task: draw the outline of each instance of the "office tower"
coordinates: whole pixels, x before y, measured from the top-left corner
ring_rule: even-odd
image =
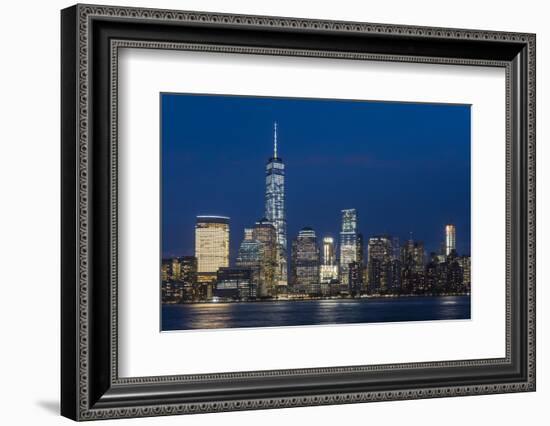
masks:
[[[274,126],[274,151],[273,156],[268,161],[266,166],[265,195],[265,215],[268,221],[272,223],[276,231],[277,253],[275,276],[276,285],[287,285],[287,230],[285,204],[285,166],[282,159],[278,155],[277,124],[275,121]]]
[[[424,288],[425,269],[424,254],[424,246],[422,242],[412,240],[412,234],[410,238],[402,247],[401,250],[401,264],[402,272],[401,287],[405,293],[411,293],[419,291]]]
[[[336,253],[334,241],[334,237],[323,237],[323,243],[322,262],[320,268],[320,284],[327,284],[332,282],[338,278],[338,268],[336,260]]]
[[[463,280],[463,270],[456,256],[448,258],[447,274],[445,291],[455,293],[464,291]],[[452,252],[454,252],[454,248]]]
[[[340,234],[340,266],[339,270],[340,274],[340,282],[343,288],[347,288],[349,284],[349,264],[356,261],[362,265],[362,245],[362,236],[357,233],[357,214],[355,209],[346,209],[342,211],[342,226]]]
[[[353,262],[349,264],[349,292],[351,296],[358,296],[361,294],[363,282],[363,269],[359,262]]]
[[[368,250],[368,259],[367,263],[368,273],[368,290],[372,293],[388,291],[392,286],[392,262],[393,256],[392,239],[387,236],[375,236],[370,238],[369,237]]]
[[[462,269],[463,275],[463,283],[465,291],[469,291],[471,286],[471,260],[470,256],[462,256],[457,259]]]
[[[278,254],[277,235],[274,225],[268,219],[264,218],[255,223],[251,233],[252,239],[262,244],[262,255],[258,293],[258,297],[272,297],[277,295],[277,284],[275,280],[277,265]]]
[[[179,258],[180,270],[180,280],[182,284],[183,288],[183,296],[185,300],[198,300],[200,297],[199,289],[197,279],[197,258],[194,256],[184,256]]]
[[[259,241],[254,239],[253,236],[254,230],[251,228],[245,228],[244,233],[244,238],[240,245],[236,261],[236,266],[240,268],[247,268],[251,270],[251,278],[252,284],[259,288],[262,267],[262,263],[264,255],[264,245]]]
[[[195,228],[195,256],[197,259],[198,282],[210,282],[215,280],[217,270],[221,267],[229,267],[229,218],[220,216],[197,216]]]
[[[218,268],[217,275],[216,286],[214,290],[214,296],[226,299],[239,300],[246,300],[256,298],[256,287],[252,282],[252,271],[247,268]]]
[[[424,246],[423,242],[415,241],[410,238],[403,246],[401,249],[401,259],[403,266],[409,268],[415,272],[420,273],[424,271]]]
[[[177,258],[173,258],[172,260],[171,273],[171,279],[175,281],[179,281],[181,277],[181,271],[180,260]]]
[[[312,228],[306,227],[300,231],[298,235],[294,240],[292,246],[292,283],[294,292],[305,294],[320,294],[319,271],[320,255],[315,232]]]
[[[456,230],[455,226],[451,224],[447,224],[445,227],[445,255],[448,256],[450,255],[451,251],[456,250]]]

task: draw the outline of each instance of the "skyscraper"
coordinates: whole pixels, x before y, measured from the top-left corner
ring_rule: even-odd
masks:
[[[401,265],[402,269],[401,278],[401,289],[406,293],[416,292],[425,287],[425,266],[424,243],[417,241],[413,241],[411,232],[410,239],[401,247]]]
[[[275,296],[277,293],[276,283],[275,279],[277,267],[278,251],[276,230],[272,222],[263,217],[261,220],[257,221],[253,227],[251,236],[253,240],[260,242],[262,246],[260,277],[258,291],[258,296],[263,297]]]
[[[275,121],[274,126],[274,151],[273,156],[268,161],[266,167],[265,210],[265,215],[268,221],[272,223],[276,230],[277,250],[277,255],[275,275],[276,284],[281,285],[287,285],[287,230],[285,204],[285,166],[282,159],[278,156],[277,147],[278,142],[277,137],[277,124]]]
[[[236,260],[236,266],[242,268],[247,268],[251,270],[251,280],[253,285],[259,288],[262,269],[262,263],[264,255],[264,246],[260,241],[253,239],[254,230],[251,228],[245,228],[244,233],[244,240],[241,242]]]
[[[292,282],[294,291],[301,293],[316,294],[320,292],[319,273],[319,249],[317,245],[317,241],[315,232],[312,228],[306,227],[299,231],[298,235],[294,240],[292,246]]]
[[[386,291],[392,287],[392,261],[394,253],[392,246],[392,239],[387,236],[377,236],[369,238],[368,246],[368,260],[367,264],[368,274],[368,288],[370,292]]]
[[[452,250],[456,250],[456,230],[455,225],[449,224],[448,223],[445,227],[445,255],[448,257]]]
[[[219,268],[229,266],[229,218],[220,216],[197,216],[195,228],[195,256],[197,259],[197,266],[198,280],[201,282],[208,282],[214,279]]]
[[[323,242],[322,263],[320,267],[320,283],[329,283],[332,281],[337,279],[338,275],[338,267],[336,261],[336,254],[334,242],[334,238],[330,237],[324,237]]]
[[[179,259],[180,261],[181,280],[183,287],[185,300],[198,300],[200,297],[200,290],[197,284],[197,260],[195,256],[184,256]]]
[[[362,236],[357,233],[357,214],[355,209],[346,209],[342,211],[342,229],[340,233],[340,282],[343,287],[347,288],[349,283],[349,265],[354,262],[356,262],[362,265]]]

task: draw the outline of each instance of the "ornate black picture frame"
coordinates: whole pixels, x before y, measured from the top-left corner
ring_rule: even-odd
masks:
[[[535,35],[531,34],[346,22],[83,5],[76,5],[61,12],[62,86],[62,274],[61,303],[62,337],[61,414],[75,420],[84,420],[256,409],[528,391],[535,391]],[[173,376],[122,378],[118,376],[117,277],[117,51],[122,47],[189,50],[352,59],[503,67],[506,71],[506,162],[506,335],[506,354],[505,358],[421,363],[354,366],[327,366],[323,368]]]

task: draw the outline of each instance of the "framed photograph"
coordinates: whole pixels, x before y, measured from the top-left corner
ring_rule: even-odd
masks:
[[[62,373],[61,412],[73,420],[86,420],[499,393],[535,390],[535,35],[502,32],[84,5],[77,5],[61,11],[62,43]]]

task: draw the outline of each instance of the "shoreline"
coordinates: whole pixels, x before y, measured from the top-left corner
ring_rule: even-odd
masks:
[[[395,295],[365,295],[358,297],[323,297],[305,298],[271,299],[262,299],[247,301],[231,300],[209,301],[185,302],[161,303],[161,306],[186,305],[237,304],[270,303],[293,302],[335,301],[343,300],[350,301],[359,301],[365,299],[369,300],[376,299],[391,299],[414,298],[429,298],[450,297],[469,296],[472,294],[468,292],[466,293],[455,293],[433,294],[417,294]]]

